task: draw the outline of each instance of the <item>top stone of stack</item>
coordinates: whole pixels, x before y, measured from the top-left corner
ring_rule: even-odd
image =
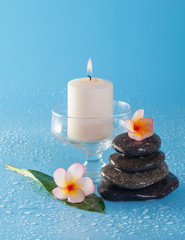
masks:
[[[112,147],[119,153],[121,153],[129,157],[138,157],[142,156],[149,155],[155,152],[159,149],[161,145],[161,141],[160,137],[156,134],[155,134],[148,138],[146,138],[141,141],[137,141],[133,139],[128,136],[128,133],[122,133],[114,138],[112,143]]]

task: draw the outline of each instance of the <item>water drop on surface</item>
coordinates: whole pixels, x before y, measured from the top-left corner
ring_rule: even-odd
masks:
[[[169,225],[173,224],[173,222],[168,222],[165,224]]]
[[[149,209],[144,209],[142,213],[143,215],[149,212]]]
[[[24,214],[28,214],[27,215],[31,213],[29,211],[25,211]]]
[[[90,224],[92,225],[93,226],[97,225],[98,224],[94,222]]]

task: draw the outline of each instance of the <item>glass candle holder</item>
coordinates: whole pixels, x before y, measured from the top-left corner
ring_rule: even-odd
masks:
[[[117,135],[127,131],[125,127],[125,120],[131,118],[131,108],[129,104],[121,101],[114,100],[113,105],[113,115],[104,117],[94,118],[82,118],[68,117],[67,112],[67,103],[62,103],[55,106],[52,110],[51,131],[53,136],[58,140],[65,144],[69,144],[77,148],[82,150],[85,154],[86,158],[84,165],[85,169],[85,174],[83,175],[90,177],[95,183],[100,181],[101,177],[100,173],[101,169],[105,164],[102,158],[103,152],[111,146],[112,140]]]

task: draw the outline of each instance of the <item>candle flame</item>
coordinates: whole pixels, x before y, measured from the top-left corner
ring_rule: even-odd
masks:
[[[91,58],[89,58],[87,66],[87,73],[92,74],[92,63]]]

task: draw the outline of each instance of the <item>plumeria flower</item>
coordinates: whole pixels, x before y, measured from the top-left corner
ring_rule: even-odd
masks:
[[[59,186],[52,190],[53,195],[58,199],[62,200],[67,199],[69,202],[74,203],[79,203],[84,201],[85,197],[86,196],[92,194],[95,190],[95,185],[94,185],[92,180],[88,177],[82,177],[84,173],[84,168],[82,164],[78,163],[74,163],[69,167],[67,171],[66,172],[63,168],[59,168],[55,170],[54,175],[54,180],[57,186]]]
[[[144,115],[144,109],[138,109],[134,114],[132,118],[132,120],[125,120],[125,127],[127,128],[128,132],[128,136],[133,139],[139,141],[140,141],[153,135],[154,134],[153,127],[153,122],[152,118],[147,117],[143,117]]]

